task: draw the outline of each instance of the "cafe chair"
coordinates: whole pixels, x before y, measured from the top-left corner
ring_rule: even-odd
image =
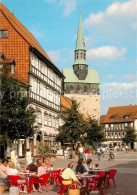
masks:
[[[75,185],[73,180],[71,179],[66,179],[62,178],[59,174],[60,187],[58,193],[59,194],[63,195],[65,191],[66,188],[70,186],[72,186],[75,190]]]
[[[108,182],[109,186],[110,184],[109,180],[113,180],[114,185],[116,188],[115,179],[114,179],[116,172],[117,174],[117,170],[115,169],[111,169],[107,171],[109,172],[109,173],[107,177]]]
[[[34,184],[39,184],[39,187],[42,194],[43,192],[42,188],[43,186],[44,185],[45,185],[47,189],[48,193],[49,192],[48,181],[50,174],[49,176],[49,172],[48,174],[44,174],[39,177],[34,177]]]
[[[98,189],[100,191],[101,195],[104,195],[102,187],[102,184],[105,178],[105,174],[103,173],[98,173],[100,174],[96,175],[92,178],[88,178],[86,181],[86,187],[85,185],[84,195],[85,195],[88,190],[88,193],[90,189],[90,191]]]
[[[54,181],[57,187],[58,183],[60,184],[59,176],[60,174],[60,170],[56,170],[58,171],[54,171],[50,172],[50,179],[49,177],[50,181],[49,181],[51,185],[54,184]]]
[[[29,193],[29,189],[27,181],[27,179],[25,178],[22,179],[20,176],[14,175],[9,175],[8,177],[10,181],[11,185],[11,187],[16,186],[20,187],[19,188],[19,195],[20,195],[20,193],[23,186],[24,188],[24,185],[26,185],[28,193]]]

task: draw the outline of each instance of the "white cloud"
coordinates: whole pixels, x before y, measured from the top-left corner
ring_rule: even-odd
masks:
[[[70,16],[72,12],[76,10],[76,0],[60,0],[60,5],[63,5],[64,6],[64,10],[63,15],[66,16]]]
[[[102,84],[101,89],[103,90],[120,91],[130,90],[137,89],[137,81],[133,81],[135,82],[127,83],[119,83],[115,82]]]
[[[108,77],[106,78],[111,79],[115,77],[115,75],[114,74],[110,74],[106,76]]]
[[[48,51],[47,53],[51,59],[55,64],[57,64],[61,58],[60,51],[58,50],[54,51]]]
[[[123,40],[132,41],[133,44],[135,44],[135,42],[134,40],[136,36],[137,26],[136,15],[137,17],[137,1],[135,0],[129,0],[131,1],[123,2],[115,2],[110,5],[104,12],[99,12],[96,14],[91,13],[87,19],[84,22],[85,27],[87,27],[93,33],[95,32],[97,36],[107,40],[111,40],[111,42],[118,42]],[[128,40],[127,38],[128,36]]]
[[[137,80],[137,73],[133,74],[125,74],[121,76],[121,78],[130,80],[134,79]]]
[[[90,59],[97,58],[95,59],[100,58],[105,59],[112,60],[116,58],[120,58],[123,57],[126,52],[126,50],[127,49],[123,48],[120,50],[119,51],[116,47],[112,46],[102,46],[104,47],[94,48],[96,49],[91,49],[87,51],[87,58]]]

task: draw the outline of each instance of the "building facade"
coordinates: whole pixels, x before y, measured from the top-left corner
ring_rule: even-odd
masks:
[[[109,109],[106,116],[102,115],[100,120],[104,130],[105,136],[109,146],[112,147],[116,145],[120,147],[125,144],[122,142],[122,138],[124,138],[126,134],[126,130],[130,127],[134,128],[137,135],[137,106],[135,105],[129,105],[129,106],[111,107]],[[132,149],[135,145],[135,147],[137,147],[137,143],[136,141],[132,147],[131,145]]]
[[[0,52],[2,52],[6,58],[14,58],[15,64],[12,70],[14,74],[18,75],[18,79],[22,81],[23,80],[25,84],[30,84],[30,89],[29,94],[32,100],[31,106],[37,110],[37,124],[39,128],[38,133],[33,136],[35,137],[29,138],[26,142],[26,147],[31,148],[32,153],[36,154],[40,143],[50,145],[48,146],[53,146],[59,143],[55,143],[55,137],[57,133],[57,129],[59,125],[59,121],[57,116],[60,111],[60,102],[61,86],[63,75],[48,56],[34,37],[22,24],[1,2],[0,5],[0,40]],[[18,151],[19,156],[24,155],[24,144],[25,140],[20,140]]]
[[[98,73],[98,71],[94,69],[88,69],[88,65],[86,59],[86,50],[85,46],[83,28],[81,15],[80,18],[78,30],[77,35],[76,48],[74,52],[74,63],[73,68],[64,68],[63,70],[63,74],[65,78],[63,82],[63,91],[65,96],[69,98],[74,98],[79,104],[80,102],[80,110],[83,114],[87,115],[88,114],[95,118],[99,120],[100,118],[100,83]]]

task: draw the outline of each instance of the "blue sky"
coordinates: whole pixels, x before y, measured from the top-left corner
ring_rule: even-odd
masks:
[[[76,43],[76,37],[79,21],[80,14],[78,10],[82,9],[82,18],[83,22],[87,53],[87,60],[89,68],[98,69],[101,85],[101,114],[106,114],[108,107],[116,106],[120,106],[132,104],[133,105],[137,104],[137,0],[58,0],[2,0],[2,2],[24,25],[35,37],[56,65],[62,70],[62,68],[72,67],[74,60],[74,51]]]

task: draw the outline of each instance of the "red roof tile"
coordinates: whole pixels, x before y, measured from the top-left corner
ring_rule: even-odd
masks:
[[[51,60],[47,54],[43,49],[40,44],[39,44],[35,38],[23,25],[8,9],[0,2],[0,9],[7,19],[19,34],[28,42],[30,46],[35,48],[47,59],[53,64],[52,60]]]
[[[106,116],[103,123],[113,123],[126,122],[130,122],[135,120],[136,117],[137,119],[137,105],[131,105],[127,106],[113,107],[110,107]],[[124,118],[124,116],[129,116],[126,118]]]

